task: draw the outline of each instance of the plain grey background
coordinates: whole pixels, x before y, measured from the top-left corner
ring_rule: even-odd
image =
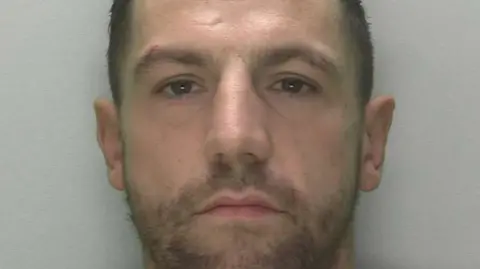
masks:
[[[133,228],[129,224],[123,195],[108,187],[103,160],[95,140],[95,125],[92,103],[95,97],[108,94],[105,54],[106,50],[109,0],[0,0],[0,269],[25,269],[38,268],[61,269],[126,269],[141,268],[140,251]],[[480,157],[480,0],[367,0],[366,5],[372,23],[377,53],[376,92],[394,94],[398,103],[381,187],[373,193],[363,195],[357,219],[357,246],[359,267],[367,269],[480,269],[480,178],[478,170]]]

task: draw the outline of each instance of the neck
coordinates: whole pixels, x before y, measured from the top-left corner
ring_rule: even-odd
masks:
[[[333,266],[329,269],[354,269],[354,252],[353,248],[354,242],[354,237],[353,228],[349,228],[345,237],[340,245],[339,249],[337,250],[335,262]],[[150,256],[148,251],[144,250],[144,263],[145,269],[158,269],[155,265]]]
[[[335,264],[333,265],[331,269],[353,269],[354,267],[354,236],[353,229],[351,226],[348,230],[342,243],[337,251],[337,256]]]

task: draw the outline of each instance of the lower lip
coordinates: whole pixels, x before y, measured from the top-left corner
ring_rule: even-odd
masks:
[[[274,210],[259,206],[221,206],[216,208],[205,213],[206,215],[210,215],[214,216],[232,218],[259,218],[268,216],[279,213]]]

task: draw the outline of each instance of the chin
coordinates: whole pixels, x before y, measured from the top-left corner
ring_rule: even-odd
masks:
[[[267,254],[270,250],[271,246],[276,245],[284,238],[293,232],[293,226],[287,224],[285,219],[280,218],[276,219],[246,220],[229,220],[215,218],[211,219],[198,221],[189,229],[187,239],[197,250],[209,255],[218,255],[220,254],[229,256],[241,252],[250,252]]]

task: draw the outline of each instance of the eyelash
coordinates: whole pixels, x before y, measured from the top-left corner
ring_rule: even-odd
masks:
[[[181,74],[183,75],[178,75],[171,78],[170,78],[165,82],[160,83],[158,86],[154,87],[154,93],[164,94],[169,95],[169,98],[180,98],[184,95],[187,95],[187,93],[176,96],[175,94],[166,94],[167,89],[172,86],[176,83],[182,83],[182,82],[191,84],[194,86],[192,87],[197,87],[202,88],[201,83],[196,82],[200,79],[195,76],[188,74]],[[193,90],[193,92],[197,92],[199,90]]]
[[[322,91],[322,87],[317,84],[318,83],[309,82],[310,80],[297,74],[285,73],[278,76],[283,76],[282,78],[275,81],[269,88],[270,90],[281,93],[286,93],[290,95],[299,95],[312,94],[318,93]],[[172,87],[176,83],[186,83],[202,88],[201,84],[197,83],[198,79],[196,76],[182,74],[169,79],[167,82],[160,83],[160,85],[155,87],[154,90],[155,93],[160,93],[165,94],[168,87]],[[302,87],[301,92],[294,92],[294,93],[283,90],[285,89],[275,89],[275,85],[277,85],[285,82],[286,80],[290,80],[290,82],[300,82]],[[190,95],[192,92],[197,94],[198,90],[193,90],[186,93],[181,93],[177,95],[173,94],[166,94],[171,98],[181,98],[185,95]],[[309,89],[306,93],[302,90],[306,85]],[[280,85],[280,88],[283,86],[285,85]]]
[[[311,80],[302,76],[297,74],[288,73],[279,74],[282,76],[282,77],[274,82],[269,88],[274,91],[283,92],[285,92],[282,89],[274,89],[275,85],[277,85],[286,81],[287,80],[301,82],[303,87],[309,87],[310,89],[308,92],[304,93],[305,92],[295,93],[287,92],[286,93],[290,94],[291,95],[302,95],[311,93],[316,94],[314,93],[319,93],[323,91],[323,89],[321,86],[314,82],[310,82]]]

